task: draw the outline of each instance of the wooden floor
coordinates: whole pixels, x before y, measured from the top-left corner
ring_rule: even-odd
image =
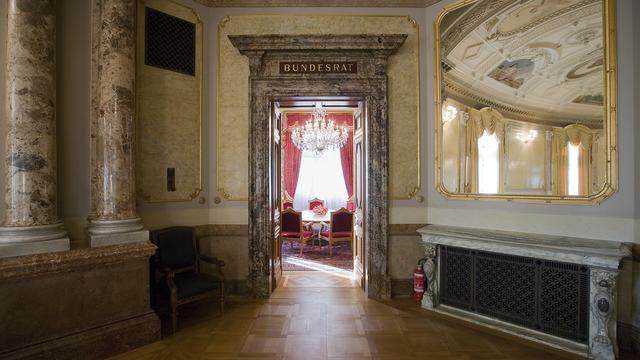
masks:
[[[547,352],[543,349],[480,331],[420,309],[411,299],[395,300],[385,304],[368,299],[350,278],[317,272],[286,272],[283,286],[275,291],[269,300],[253,301],[242,300],[230,301],[224,315],[218,316],[215,304],[202,304],[184,309],[179,318],[179,330],[174,336],[119,356],[114,359],[325,359],[454,359],[458,360],[473,359],[499,360],[504,359],[532,360],[563,359],[564,354]]]

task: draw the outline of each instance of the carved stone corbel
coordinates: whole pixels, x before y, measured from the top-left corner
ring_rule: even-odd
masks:
[[[617,349],[616,344],[616,332],[615,328],[617,319],[616,309],[617,279],[619,273],[615,270],[591,269],[590,307],[591,305],[589,351],[592,359],[613,360],[616,358]]]
[[[437,293],[438,289],[437,280],[437,244],[424,244],[426,261],[423,266],[423,270],[426,276],[426,289],[422,301],[422,307],[428,309],[434,309],[437,305]]]

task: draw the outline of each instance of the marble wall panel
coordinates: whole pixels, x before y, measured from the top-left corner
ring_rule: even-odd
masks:
[[[248,116],[249,112],[248,85],[249,70],[248,59],[240,54],[228,40],[227,34],[379,34],[404,33],[409,35],[404,44],[395,55],[389,58],[388,69],[389,86],[388,95],[389,100],[390,140],[389,160],[390,174],[390,199],[410,199],[420,186],[419,91],[419,29],[414,20],[405,16],[325,16],[253,15],[227,17],[219,24],[218,35],[219,52],[218,65],[217,156],[217,185],[220,195],[228,200],[246,200],[248,196]]]
[[[147,0],[139,2],[138,8],[137,75],[137,99],[136,110],[137,132],[137,192],[144,200],[152,202],[179,201],[190,201],[198,195],[202,188],[201,154],[202,86],[202,29],[203,25],[198,14],[190,8],[165,0]],[[144,61],[145,23],[145,6],[196,24],[195,54],[196,58],[195,76],[146,65]],[[175,191],[169,191],[167,184],[167,168],[175,168]]]

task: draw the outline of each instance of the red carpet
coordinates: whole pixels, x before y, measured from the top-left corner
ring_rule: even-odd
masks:
[[[302,257],[300,254],[300,248],[298,243],[294,243],[292,249],[289,241],[284,241],[282,254],[283,256],[283,270],[288,271],[328,270],[331,270],[325,267],[331,267],[343,270],[353,271],[353,256],[350,242],[339,242],[334,244],[333,249],[332,256],[329,256],[329,250],[327,241],[323,242],[323,247],[318,246],[318,240],[315,240],[315,246],[310,243],[304,246]]]

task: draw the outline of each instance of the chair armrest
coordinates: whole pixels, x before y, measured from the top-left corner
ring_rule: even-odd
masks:
[[[199,255],[199,259],[202,261],[215,265],[219,267],[224,267],[225,265],[224,261],[220,260],[215,257],[210,256],[206,255]]]
[[[166,275],[175,275],[175,271],[166,266],[161,265],[157,263],[155,265],[156,270]]]

